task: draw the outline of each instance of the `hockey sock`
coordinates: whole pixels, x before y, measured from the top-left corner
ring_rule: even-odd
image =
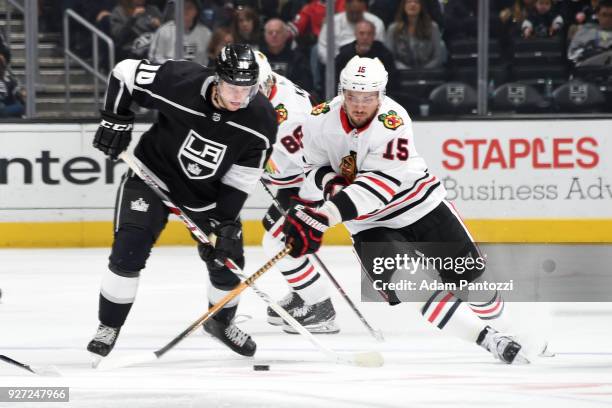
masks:
[[[472,310],[480,319],[485,320],[494,320],[499,321],[499,320],[503,314],[505,308],[505,304],[503,299],[501,295],[498,291],[494,291],[492,295],[488,301],[480,302],[470,302],[469,305]],[[497,327],[498,330],[505,330],[505,328],[501,327]]]
[[[277,266],[286,280],[292,291],[296,292],[306,303],[310,305],[318,303],[330,297],[328,287],[315,267],[306,257],[296,258],[285,257],[277,263]]]
[[[421,308],[421,313],[426,320],[446,333],[470,342],[475,342],[486,324],[481,321],[472,311],[466,302],[463,301],[448,291],[436,291]]]
[[[100,290],[99,305],[99,319],[101,323],[111,327],[121,327],[124,323],[128,315],[135,298],[137,292],[139,281],[139,273],[125,273],[115,268],[115,271],[108,270],[104,273]]]
[[[292,291],[300,295],[306,304],[312,305],[320,302],[330,297],[328,286],[321,277],[315,266],[309,261],[307,257],[294,258],[287,256],[280,260],[276,265],[283,275]],[[283,218],[281,218],[265,233],[262,245],[267,256],[271,257],[284,248],[284,241],[282,232]]]
[[[209,282],[208,287],[207,293],[209,304],[213,305],[217,303],[232,290],[225,290],[217,288]],[[237,306],[240,300],[240,296],[236,296],[229,302],[223,308],[231,308]]]

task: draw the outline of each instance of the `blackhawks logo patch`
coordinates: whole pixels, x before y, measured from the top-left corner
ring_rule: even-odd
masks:
[[[285,104],[278,104],[275,108],[277,117],[277,121],[279,125],[283,122],[287,120],[288,116],[288,112],[284,105]]]
[[[330,108],[326,101],[314,107],[313,108],[311,112],[312,115],[316,115],[323,114],[329,112]]]
[[[342,158],[340,166],[339,165],[342,175],[351,183],[353,182],[356,176],[357,171],[356,158],[356,152],[352,151],[351,150],[350,154]]]
[[[397,112],[391,110],[387,113],[379,114],[378,120],[382,122],[384,126],[389,129],[394,130],[403,125],[404,122],[402,118],[398,116]]]

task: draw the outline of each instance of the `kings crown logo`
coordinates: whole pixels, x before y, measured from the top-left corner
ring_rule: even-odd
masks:
[[[202,171],[202,168],[198,165],[194,163],[190,163],[187,167],[188,172],[197,176],[198,175],[200,175]]]
[[[277,121],[279,125],[288,119],[288,112],[284,104],[278,104],[275,108],[277,116]]]
[[[138,198],[137,200],[133,201],[131,201],[130,206],[131,210],[143,212],[147,212],[149,207],[149,204],[145,202],[143,198]]]
[[[312,115],[326,114],[325,113],[329,112],[330,108],[326,101],[322,103],[321,104],[314,106],[311,112]]]
[[[387,113],[383,113],[378,116],[378,120],[382,122],[385,128],[389,129],[394,130],[403,125],[403,119],[399,116],[396,111],[391,110]]]

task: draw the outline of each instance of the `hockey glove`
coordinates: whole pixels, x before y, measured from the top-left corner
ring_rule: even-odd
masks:
[[[216,237],[214,246],[199,244],[198,249],[201,258],[206,262],[209,269],[217,269],[223,267],[228,258],[233,260],[241,267],[244,262],[243,249],[242,228],[240,222],[236,221],[223,221],[215,225],[213,233]]]
[[[329,221],[327,216],[319,212],[314,208],[306,206],[302,204],[296,204],[287,212],[283,228],[283,232],[286,238],[286,243],[293,245],[289,255],[295,258],[314,253],[319,250],[324,232],[329,228]]]
[[[93,146],[107,155],[115,161],[120,153],[127,149],[130,143],[134,119],[134,114],[126,115],[120,115],[105,111],[101,111],[101,115],[102,119],[93,141]]]
[[[344,188],[350,184],[349,180],[343,175],[337,175],[327,181],[323,189],[324,197],[326,201],[329,200],[338,193]]]

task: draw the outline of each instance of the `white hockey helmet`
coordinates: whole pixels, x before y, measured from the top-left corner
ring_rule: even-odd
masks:
[[[256,60],[259,66],[259,72],[258,83],[260,91],[267,97],[269,96],[272,88],[275,82],[274,74],[266,56],[261,51],[256,51],[255,54]]]
[[[342,95],[342,90],[351,90],[361,92],[370,92],[379,91],[381,99],[384,95],[388,79],[388,74],[382,62],[377,58],[363,58],[356,55],[352,58],[342,70],[340,74],[339,87],[339,94]]]

